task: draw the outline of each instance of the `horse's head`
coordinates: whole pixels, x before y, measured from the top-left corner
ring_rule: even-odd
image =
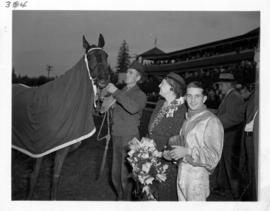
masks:
[[[93,79],[95,83],[99,88],[103,88],[108,84],[109,80],[109,67],[107,61],[108,54],[103,50],[103,46],[105,45],[105,42],[103,37],[100,33],[99,37],[99,41],[97,46],[95,45],[90,45],[87,41],[84,35],[83,38],[83,46],[85,50],[86,56],[88,62],[88,66],[90,73],[90,74]]]

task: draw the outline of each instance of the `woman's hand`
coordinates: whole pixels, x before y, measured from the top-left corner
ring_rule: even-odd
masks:
[[[184,157],[189,154],[189,149],[184,147],[178,146],[174,146],[176,145],[170,147],[174,148],[170,151],[170,153],[169,154],[171,158],[175,159],[173,160],[178,160]]]
[[[179,135],[175,135],[177,136],[173,136],[169,138],[168,144],[171,146],[175,145],[179,145],[178,142],[179,144],[179,139],[180,139]]]

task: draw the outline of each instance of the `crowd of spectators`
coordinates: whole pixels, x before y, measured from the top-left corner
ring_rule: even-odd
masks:
[[[251,50],[253,50],[256,46],[256,42],[247,42],[245,43],[241,43],[233,45],[233,44],[227,46],[221,45],[214,46],[212,47],[206,47],[205,49],[198,51],[200,50],[194,50],[194,52],[190,51],[184,52],[175,53],[175,56],[169,54],[168,58],[163,56],[163,58],[151,59],[146,59],[140,58],[144,61],[141,62],[145,65],[158,65],[171,64],[184,62],[207,58],[217,56],[221,56],[227,54],[238,54],[244,51]]]
[[[213,109],[217,109],[223,97],[219,90],[218,85],[214,83],[215,84],[210,85],[206,90],[207,98],[206,104],[208,108]],[[254,83],[248,84],[244,84],[239,83],[235,84],[235,86],[236,91],[241,95],[245,102],[247,102],[251,94],[254,90]],[[153,103],[157,102],[160,97],[158,92],[148,92],[147,95],[148,102]],[[151,107],[151,105],[148,106]]]

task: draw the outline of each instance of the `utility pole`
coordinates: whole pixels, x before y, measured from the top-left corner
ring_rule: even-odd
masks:
[[[50,72],[52,71],[53,65],[47,65],[48,77],[49,79],[50,77]]]

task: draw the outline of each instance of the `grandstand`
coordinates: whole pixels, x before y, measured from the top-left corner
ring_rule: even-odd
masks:
[[[254,83],[255,79],[255,64],[253,60],[254,54],[254,50],[257,46],[259,40],[260,28],[257,28],[242,35],[229,38],[184,49],[167,53],[164,52],[156,47],[136,56],[136,59],[145,65],[147,77],[147,81],[150,82],[157,79],[158,80],[171,71],[175,72],[182,76],[188,81],[198,79],[202,79],[207,83],[211,82],[218,76],[220,72],[230,72],[234,74],[239,83],[246,84]]]

